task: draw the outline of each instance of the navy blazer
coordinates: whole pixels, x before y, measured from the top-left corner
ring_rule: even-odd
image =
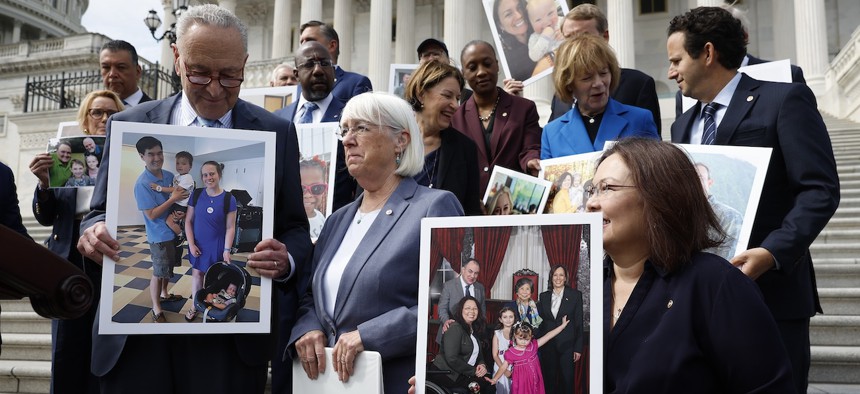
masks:
[[[715,144],[724,145],[766,147],[773,148],[748,247],[763,247],[771,252],[779,265],[779,269],[766,272],[757,281],[772,312],[777,319],[798,319],[811,317],[817,311],[821,312],[809,250],[811,244],[833,215],[839,203],[840,190],[835,161],[828,132],[820,114],[812,91],[804,84],[759,81],[743,74],[728,107],[717,129]],[[672,142],[689,144],[692,127],[700,111],[700,102],[674,122],[671,128]]]
[[[364,196],[328,217],[314,250],[312,284],[302,299],[297,321],[291,333],[289,351],[292,358],[296,359],[295,342],[311,330],[319,330],[326,334],[327,346],[334,346],[340,335],[358,329],[365,349],[379,352],[382,356],[385,393],[403,393],[408,389],[407,379],[414,374],[417,333],[418,281],[419,274],[421,219],[425,217],[462,216],[462,208],[451,193],[419,186],[412,178],[404,178],[385,204],[347,264],[341,278],[333,317],[327,313],[324,304],[324,275],[351,224]]]
[[[372,91],[372,84],[368,77],[360,74],[343,70],[340,66],[335,66],[335,82],[331,93],[344,104],[349,101],[352,97],[363,93]],[[297,93],[301,94],[301,85],[297,85]]]
[[[553,317],[551,309],[552,289],[539,294],[537,307],[539,315],[541,316],[542,322],[540,326],[540,336],[544,335],[548,332],[560,326],[564,316],[567,316],[569,323],[560,333],[545,345],[554,346],[560,352],[572,348],[574,352],[582,353],[583,349],[584,328],[583,313],[583,301],[581,291],[569,287],[565,287],[562,294],[562,300],[556,317]]]
[[[747,393],[751,392],[790,393],[795,392],[788,356],[782,344],[775,321],[768,311],[755,284],[739,270],[718,256],[707,253],[696,253],[688,263],[671,274],[646,261],[644,271],[635,286],[614,327],[610,330],[612,307],[611,261],[606,262],[604,286],[604,393]]]
[[[609,98],[597,135],[593,143],[591,141],[578,108],[572,108],[563,116],[551,122],[544,127],[541,143],[541,159],[548,159],[603,150],[605,142],[631,136],[646,137],[659,139],[659,133],[649,112],[640,108],[622,104],[613,99]]]
[[[337,145],[335,182],[333,194],[333,204],[332,213],[354,200],[356,194],[357,184],[355,180],[348,172],[345,162],[345,154],[342,142],[338,140]],[[320,122],[339,122],[345,103],[333,97]],[[298,99],[290,105],[274,112],[274,114],[292,122],[298,109]]]
[[[540,158],[540,143],[542,129],[538,122],[539,117],[535,104],[530,100],[509,94],[502,89],[498,89],[499,95],[494,117],[493,130],[490,137],[489,152],[487,147],[475,100],[471,98],[461,105],[452,118],[451,127],[463,133],[475,143],[478,155],[477,162],[480,179],[479,196],[484,197],[494,166],[498,165],[512,170],[528,173],[527,164],[529,160]]]
[[[14,175],[10,167],[0,162],[0,224],[4,225],[17,232],[29,238],[27,231],[22,222],[17,194],[17,190],[14,179]]]
[[[274,238],[285,244],[296,265],[296,272],[286,285],[273,286],[273,301],[277,292],[286,292],[288,300],[297,306],[296,282],[308,274],[306,260],[311,250],[308,221],[302,205],[302,195],[298,165],[298,147],[295,128],[292,123],[279,118],[264,109],[239,99],[233,107],[233,126],[238,129],[271,131],[276,133],[276,152],[274,220]],[[182,96],[176,95],[166,99],[147,102],[111,116],[107,124],[107,137],[103,159],[91,204],[92,212],[88,214],[81,226],[81,232],[98,222],[105,220],[111,126],[112,120],[160,124],[170,124],[171,109]],[[277,324],[273,324],[272,334],[222,334],[210,336],[216,344],[218,338],[234,338],[237,352],[245,364],[256,367],[265,366],[271,357],[275,343]],[[114,367],[122,352],[127,336],[121,335],[98,335],[98,319],[94,325],[92,365],[93,374],[103,377]]]
[[[479,194],[479,178],[477,160],[477,146],[472,140],[453,128],[449,127],[440,131],[441,143],[439,150],[438,165],[435,188],[452,192],[457,198],[462,206],[463,210],[467,216],[481,215],[483,212],[481,208],[481,200],[483,196]]]
[[[619,83],[616,89],[612,94],[611,97],[620,103],[645,109],[651,112],[659,134],[661,130],[661,118],[659,102],[656,91],[655,81],[652,77],[638,70],[633,69],[621,68]],[[551,115],[549,120],[551,121],[561,116],[571,109],[572,103],[565,102],[559,99],[557,95],[554,95],[551,103]]]

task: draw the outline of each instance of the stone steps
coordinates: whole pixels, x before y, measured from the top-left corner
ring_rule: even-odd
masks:
[[[3,345],[2,343],[3,350],[0,356],[0,360],[21,360],[44,361],[51,361],[52,355],[52,343],[51,334],[11,333],[3,333],[2,335]]]
[[[40,316],[34,312],[8,312],[4,310],[0,314],[0,331],[3,335],[10,334],[51,334],[51,321]]]
[[[822,296],[822,291],[841,291],[847,289],[857,289],[860,284],[860,262],[856,261],[847,261],[840,263],[830,260],[814,258],[814,263],[816,279],[819,289],[819,295]],[[856,299],[858,308],[856,314],[860,315],[860,298]],[[849,296],[846,292],[845,296]]]
[[[7,360],[6,360],[0,360],[0,393],[49,393],[50,389],[51,365],[50,361]]]
[[[811,348],[811,359],[812,361],[809,376],[810,385],[817,383],[832,383],[857,385],[860,380],[860,347],[856,346],[823,346],[813,345]],[[859,391],[852,391],[856,393]]]
[[[817,315],[812,318],[810,322],[810,337],[812,345],[831,346],[845,346],[860,347],[860,316],[843,316]]]
[[[827,243],[816,241],[810,246],[810,250],[813,256],[819,256],[823,258],[856,258],[860,257],[860,239],[856,242]]]

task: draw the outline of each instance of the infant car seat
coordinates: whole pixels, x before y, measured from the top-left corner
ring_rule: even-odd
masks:
[[[246,299],[249,295],[252,281],[249,273],[243,268],[235,264],[222,262],[217,262],[209,268],[204,277],[204,287],[196,293],[194,303],[197,310],[203,313],[203,322],[225,322],[234,320],[239,311],[245,306]],[[227,288],[231,283],[237,286],[236,298],[236,302],[222,310],[214,307],[205,302],[207,294],[217,293],[222,290]]]

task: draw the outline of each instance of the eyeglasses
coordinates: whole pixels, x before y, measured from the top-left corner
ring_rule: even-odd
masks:
[[[315,60],[310,60],[306,62],[298,65],[297,64],[297,68],[309,71],[311,71],[318,65],[323,68],[327,68],[333,66],[332,62],[327,60],[313,61]]]
[[[635,188],[638,186],[628,185],[621,185],[609,184],[604,181],[600,181],[597,185],[589,185],[584,188],[584,192],[587,199],[594,197],[598,197],[611,195],[616,189],[621,188]]]
[[[370,128],[380,128],[384,126],[369,124],[359,124],[352,127],[342,126],[339,130],[335,132],[336,136],[341,140],[345,139],[350,133],[354,136],[357,137],[364,135],[372,129]]]
[[[186,72],[186,76],[191,83],[197,85],[205,86],[209,84],[214,80],[218,80],[220,85],[225,88],[235,88],[240,86],[244,80],[243,78],[232,78],[220,77],[216,78],[209,75],[194,75],[190,73]],[[188,70],[188,66],[183,62],[185,69]]]
[[[313,195],[317,196],[321,195],[325,193],[327,189],[327,183],[315,183],[306,186],[302,184],[303,193],[307,192]]]
[[[118,112],[119,111],[111,110],[106,110],[95,108],[87,110],[90,117],[96,120],[100,120],[104,117],[109,117]]]

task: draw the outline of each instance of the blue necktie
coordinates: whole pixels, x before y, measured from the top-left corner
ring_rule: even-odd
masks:
[[[464,297],[465,296],[467,297],[470,296],[470,291],[469,291],[471,284],[467,284],[465,287]]]
[[[197,118],[199,124],[200,124],[204,127],[216,128],[220,127],[220,121],[218,120],[211,120],[203,118],[199,116]]]
[[[319,108],[318,105],[312,102],[306,102],[303,107],[304,112],[298,122],[300,124],[313,123],[313,112]]]
[[[701,143],[703,145],[711,145],[714,143],[717,129],[715,119],[716,112],[720,104],[712,102],[705,106],[703,111],[704,127]]]

